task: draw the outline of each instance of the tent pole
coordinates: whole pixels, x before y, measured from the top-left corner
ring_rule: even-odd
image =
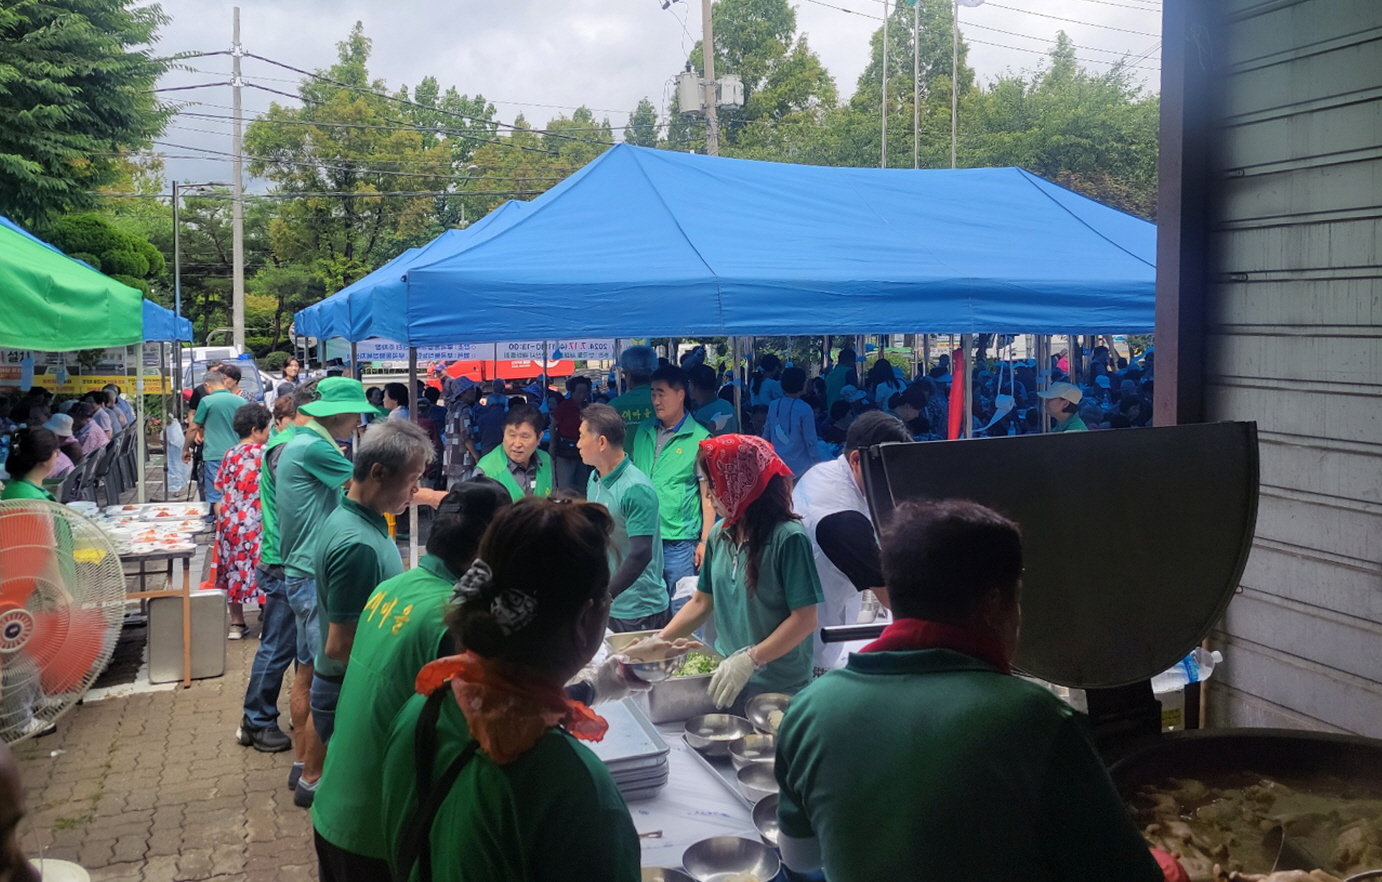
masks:
[[[136,417],[136,425],[130,428],[136,429],[137,461],[136,468],[138,491],[137,498],[141,504],[147,503],[146,472],[147,441],[145,430],[144,374],[143,365],[143,343],[134,345],[136,356],[136,373],[135,388],[137,400],[135,409]]]
[[[356,341],[350,341],[350,366],[351,374],[355,379],[363,381],[362,373],[359,368],[357,351],[358,347]]]
[[[416,425],[419,420],[417,382],[417,352],[416,347],[410,345],[408,354],[409,394],[409,413],[411,421]],[[417,567],[419,558],[418,547],[419,513],[417,505],[414,503],[409,505],[408,513],[410,529],[409,542],[409,565],[411,569]]]
[[[962,334],[961,339],[961,347],[963,351],[963,357],[962,361],[964,373],[962,392],[965,396],[964,405],[964,424],[961,436],[966,439],[973,438],[973,396],[971,386],[974,372],[970,364],[973,340],[973,334]]]
[[[164,486],[162,501],[168,501],[168,456],[169,452],[166,433],[169,415],[169,402],[168,398],[169,384],[167,374],[167,344],[160,343],[159,351],[160,359],[160,399],[162,415],[162,427],[164,446],[163,474]]]
[[[734,335],[731,339],[731,351],[733,396],[736,420],[742,423],[742,386],[739,375],[740,349],[740,338]],[[747,427],[740,425],[741,432]]]
[[[930,334],[922,333],[922,371],[929,373],[930,363]]]

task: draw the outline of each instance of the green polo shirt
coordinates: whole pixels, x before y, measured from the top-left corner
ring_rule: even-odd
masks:
[[[330,843],[348,851],[383,860],[388,858],[383,842],[382,777],[379,770],[396,714],[414,693],[415,674],[426,664],[453,651],[443,619],[456,578],[439,558],[425,554],[417,567],[383,582],[372,592],[361,615],[336,712],[336,725],[312,812],[315,829]]]
[[[793,699],[778,733],[775,774],[780,786],[778,816],[781,832],[794,838],[819,838],[826,877],[833,882],[918,882],[935,879],[1005,879],[1014,877],[1041,882],[1064,880],[1117,880],[1160,882],[1162,875],[1073,710],[1047,691],[950,649],[852,654],[845,668],[827,673]]]
[[[318,633],[319,645],[314,648],[314,674],[338,681],[344,676],[347,665],[326,655],[325,646],[330,623],[353,624],[359,622],[369,596],[382,582],[403,572],[402,561],[397,545],[389,535],[387,523],[383,515],[346,496],[337,509],[328,516],[321,532],[315,555],[316,588],[319,614],[323,623]]]
[[[652,406],[652,392],[650,383],[632,388],[623,394],[612,399],[609,403],[621,416],[627,425],[632,426],[654,417],[654,412]]]
[[[204,428],[203,459],[209,462],[217,462],[223,459],[227,451],[238,443],[239,439],[233,427],[233,420],[236,412],[249,402],[227,389],[221,388],[205,396],[200,400],[193,421]]]
[[[337,507],[342,497],[342,488],[352,475],[352,463],[339,451],[336,441],[314,420],[301,427],[286,445],[278,461],[275,489],[280,554],[287,577],[310,578],[314,576],[316,540],[327,518]]]
[[[4,489],[0,496],[0,501],[9,500],[43,500],[55,502],[54,496],[45,489],[22,479],[12,478],[5,483]]]
[[[294,437],[298,428],[291,424],[286,428],[272,435],[264,447],[259,484],[259,496],[262,519],[260,550],[260,564],[265,567],[282,565],[279,547],[279,529],[275,497],[277,463],[283,452],[281,448]]]
[[[431,840],[433,865],[438,879],[519,882],[638,882],[642,878],[640,842],[627,808],[603,762],[570,735],[553,727],[527,753],[501,767],[478,750],[461,772],[437,814]],[[383,762],[383,832],[389,855],[396,855],[402,833],[416,805],[414,740],[417,720],[426,699],[419,694],[410,699],[398,715]],[[438,748],[432,775],[437,779],[471,740],[464,716],[454,700],[443,701],[437,728]]]
[[[708,431],[694,419],[687,416],[658,453],[657,446],[657,418],[646,420],[635,428],[628,448],[633,464],[651,480],[658,496],[662,536],[664,541],[700,539],[702,525],[701,497],[695,473],[695,464],[700,441],[709,437]]]
[[[665,611],[670,603],[663,575],[663,560],[657,494],[650,480],[626,457],[603,479],[596,470],[589,476],[586,494],[588,500],[605,505],[615,520],[615,530],[609,551],[609,566],[612,577],[630,551],[630,537],[652,536],[652,558],[633,584],[611,602],[610,617],[621,619],[636,619]]]
[[[793,610],[821,603],[824,599],[809,538],[800,523],[794,520],[779,523],[761,554],[756,590],[750,598],[746,582],[748,565],[747,546],[736,547],[722,523],[711,532],[700,574],[698,589],[713,596],[716,649],[724,657],[767,638],[785,621]],[[813,642],[809,636],[788,653],[756,670],[745,689],[748,696],[768,692],[796,693],[810,682],[813,672]]]
[[[738,419],[734,407],[731,403],[720,398],[714,400],[695,411],[694,418],[713,436],[736,433],[740,432]]]
[[[1087,426],[1080,415],[1077,413],[1071,415],[1068,419],[1056,424],[1052,430],[1052,433],[1056,433],[1080,431],[1088,431]]]

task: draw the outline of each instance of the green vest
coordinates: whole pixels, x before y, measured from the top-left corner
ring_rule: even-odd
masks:
[[[502,445],[488,452],[479,461],[477,466],[485,475],[499,482],[508,490],[514,502],[520,500],[526,495],[518,484],[508,466],[508,457]],[[553,489],[551,459],[545,451],[539,450],[536,453],[538,463],[532,495],[539,497],[549,497]]]
[[[695,463],[700,441],[711,436],[705,428],[688,415],[660,452],[657,451],[656,417],[639,424],[632,432],[632,441],[626,447],[633,464],[651,480],[658,495],[662,540],[667,541],[699,539],[703,523],[700,492],[695,473]]]

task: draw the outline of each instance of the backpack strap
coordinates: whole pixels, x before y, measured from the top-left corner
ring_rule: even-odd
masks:
[[[432,775],[437,751],[437,727],[443,702],[451,692],[449,685],[443,685],[429,695],[420,716],[414,733],[416,806],[401,834],[395,862],[395,882],[408,882],[414,866],[418,865],[420,882],[432,882],[432,872],[430,833],[437,814],[463,768],[473,757],[479,744],[473,739],[433,785]]]

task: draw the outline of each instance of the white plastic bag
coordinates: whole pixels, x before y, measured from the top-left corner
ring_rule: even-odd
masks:
[[[165,431],[165,444],[168,479],[165,498],[183,492],[186,488],[190,478],[191,464],[183,461],[182,456],[185,439],[183,430],[179,422],[172,420],[167,423]]]

